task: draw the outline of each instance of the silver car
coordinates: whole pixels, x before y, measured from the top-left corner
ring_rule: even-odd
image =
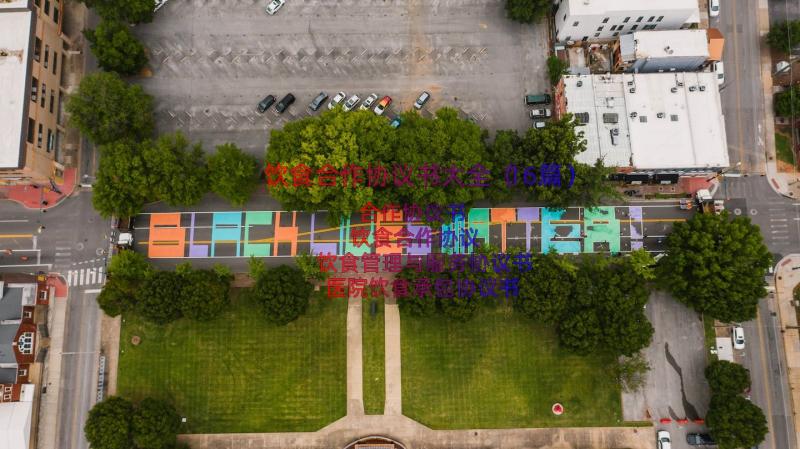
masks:
[[[360,100],[360,96],[353,94],[347,101],[344,105],[343,109],[347,112],[352,110],[358,104]]]
[[[374,93],[373,93],[367,97],[362,103],[359,107],[359,110],[366,110],[370,109],[373,104],[377,99],[378,95]]]

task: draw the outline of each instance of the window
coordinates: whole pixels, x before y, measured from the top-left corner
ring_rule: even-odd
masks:
[[[55,23],[58,24],[59,20],[59,10],[58,8],[54,6],[54,10],[53,17]]]
[[[44,68],[48,68],[49,60],[49,46],[47,45],[45,45],[44,58],[44,64],[43,62]]]
[[[614,32],[612,36],[613,37],[617,37],[619,34],[619,32]]]
[[[588,36],[583,36],[582,41],[586,41],[588,40]]]
[[[598,27],[597,30],[598,32],[602,32],[604,27],[602,26],[600,27]]]
[[[20,337],[18,341],[18,348],[22,354],[32,354],[33,350],[33,333],[29,332],[24,332]]]
[[[55,138],[54,140],[55,135],[53,134],[51,129],[48,128],[47,133],[47,144],[46,148],[47,152],[51,152],[53,150],[54,146]]]
[[[610,29],[610,31],[615,31],[616,29],[616,25],[612,25]]]
[[[627,23],[630,19],[632,17],[626,17],[623,21],[623,23]]]
[[[600,33],[598,32],[599,33],[595,33],[594,36],[596,38],[600,37]]]
[[[42,42],[38,37],[35,40],[34,54],[34,58],[37,62],[40,61],[41,46]]]
[[[32,318],[32,314],[33,315],[31,311],[24,311],[23,314],[24,318]],[[46,295],[46,292],[45,293]]]
[[[624,25],[619,25],[617,29],[617,31],[622,31],[624,27]]]
[[[36,102],[38,101],[38,82],[37,78],[33,77],[32,78],[31,99],[31,101]]]
[[[12,395],[10,394],[5,394],[3,397],[4,401],[11,401],[12,397]]]
[[[571,36],[566,36],[565,39],[567,41],[571,41]]]
[[[58,54],[55,50],[53,53],[53,60],[52,73],[55,75],[57,71],[58,59]]]
[[[50,11],[50,0],[45,0],[44,7],[44,13],[45,15],[49,15]]]
[[[635,23],[633,26],[632,24],[631,31],[635,31],[638,27],[637,23],[636,25]]]
[[[46,94],[47,90],[46,87],[46,83],[43,82],[42,84],[41,95],[41,104],[40,102],[41,107],[44,107],[45,106],[46,98]]]
[[[50,94],[50,99],[49,112],[52,114],[54,112],[55,94],[54,96],[55,92],[52,88]]]
[[[577,27],[579,25],[579,21],[575,21],[572,26],[575,27]]]
[[[659,16],[656,21],[659,22],[661,22],[663,20],[664,16]]]
[[[37,146],[39,148],[41,148],[42,144],[42,139],[43,125],[40,123],[38,126]]]
[[[607,23],[609,20],[609,18],[607,17],[603,19],[602,23]]]
[[[637,23],[642,21],[643,20],[643,16],[639,16],[636,21]]]
[[[651,24],[653,25],[644,25],[643,30],[652,30],[656,28],[656,24]]]
[[[34,143],[35,121],[29,117],[28,121],[27,138],[27,142],[32,144]]]
[[[652,22],[655,18],[655,16],[651,16],[647,21],[648,22]]]
[[[18,376],[22,377],[23,376],[27,376],[27,369],[24,369],[22,368],[18,370]]]

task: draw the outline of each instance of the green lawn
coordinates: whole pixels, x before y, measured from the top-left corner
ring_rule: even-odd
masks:
[[[134,316],[126,316],[122,329],[118,387],[118,394],[134,399],[151,396],[172,400],[182,415],[188,418],[187,426],[189,433],[225,433],[293,431],[314,431],[345,415],[346,411],[346,300],[314,299],[307,314],[289,325],[280,327],[269,324],[255,304],[235,295],[230,309],[212,322],[203,323],[181,320],[163,327],[143,323]],[[135,335],[141,337],[141,344],[132,347],[131,337]]]
[[[362,308],[363,384],[365,414],[383,414],[385,394],[385,352],[383,298],[376,300],[377,312],[374,317],[370,314],[370,301],[365,301]]]
[[[441,317],[421,318],[401,316],[403,414],[436,429],[538,427],[571,426],[609,426],[622,425],[620,389],[608,368],[613,362],[612,357],[596,355],[584,357],[572,355],[559,348],[554,331],[515,314],[508,307],[482,309],[475,318],[465,323],[451,322]],[[566,412],[559,418],[551,413],[551,405],[561,401]]]
[[[791,137],[781,133],[775,132],[775,139],[776,151],[778,160],[780,160],[789,164],[794,165],[794,153],[791,147]]]

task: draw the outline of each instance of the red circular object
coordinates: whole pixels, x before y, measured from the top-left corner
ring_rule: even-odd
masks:
[[[564,410],[564,407],[559,403],[554,403],[551,409],[552,411],[555,415],[559,415],[563,414]]]

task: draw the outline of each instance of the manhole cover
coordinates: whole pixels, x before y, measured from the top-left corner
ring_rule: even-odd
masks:
[[[742,211],[740,208],[735,208],[733,211],[736,216],[741,215]]]
[[[78,242],[76,245],[76,249],[80,251],[82,251],[84,248],[84,244],[82,242]]]
[[[750,211],[750,215],[757,215],[758,211],[755,209],[751,209]]]
[[[98,248],[96,249],[96,253],[99,257],[100,256],[104,254],[105,254],[105,250],[102,248]]]

